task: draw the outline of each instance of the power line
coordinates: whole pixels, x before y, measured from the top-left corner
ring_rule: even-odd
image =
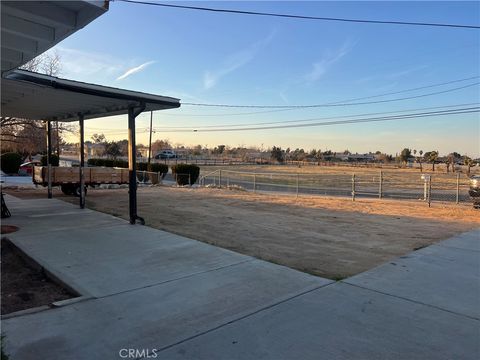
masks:
[[[383,112],[367,113],[362,114],[344,115],[336,116],[332,117],[310,118],[306,119],[286,120],[280,121],[258,122],[247,123],[239,124],[226,124],[208,125],[204,125],[196,126],[195,129],[206,128],[214,128],[250,126],[278,124],[295,123],[331,119],[352,118],[368,116],[401,113],[416,111],[461,107],[467,106],[480,105],[480,103],[467,103],[465,104],[456,104],[440,106],[420,108],[403,110]],[[163,126],[154,128],[155,130],[160,132],[166,129],[192,129],[192,126]],[[455,110],[454,108],[449,110]]]
[[[394,21],[390,20],[380,20],[358,19],[345,18],[323,17],[301,15],[274,13],[249,11],[230,9],[223,9],[181,5],[177,5],[143,1],[123,0],[119,0],[127,3],[147,5],[164,7],[181,9],[205,11],[219,13],[228,13],[244,15],[264,16],[295,19],[327,21],[342,22],[359,23],[380,24],[418,26],[439,27],[457,28],[480,29],[480,26],[476,25],[456,24],[421,22]]]
[[[311,108],[330,107],[351,106],[372,104],[385,103],[390,102],[407,100],[437,95],[451,92],[456,91],[478,85],[480,82],[475,82],[475,83],[436,92],[400,98],[391,99],[374,101],[366,102],[360,102],[350,103],[352,102],[334,103],[317,104],[309,105],[242,105],[220,104],[194,103],[182,103],[182,106],[189,106],[210,107],[233,108],[250,108],[273,109],[302,109]]]
[[[393,92],[389,92],[370,96],[354,98],[350,99],[326,103],[322,105],[332,105],[340,105],[343,103],[348,103],[353,101],[369,99],[404,93],[416,91],[425,89],[447,85],[471,80],[480,78],[480,76],[473,76],[465,78],[459,79],[446,82],[437,83],[429,85],[419,87],[411,88]],[[217,116],[217,117],[226,115],[231,116],[248,115],[268,113],[288,111],[297,109],[297,105],[293,105],[293,108],[284,108],[273,110],[253,112],[248,112],[224,114],[163,114],[170,116],[178,116],[213,117]],[[183,106],[203,106],[197,103],[182,103]],[[212,106],[217,104],[204,104],[205,106],[212,105]],[[218,104],[218,107],[222,106],[222,104]],[[311,105],[305,105],[309,107]],[[319,104],[314,106],[320,106]],[[197,104],[199,105],[192,105]]]
[[[397,120],[428,117],[437,116],[456,115],[461,114],[476,113],[480,112],[480,107],[472,107],[470,108],[464,108],[452,110],[439,111],[435,112],[417,113],[384,117],[374,117],[362,119],[353,119],[325,122],[321,122],[306,124],[282,125],[274,126],[251,127],[220,129],[201,129],[181,130],[167,130],[162,132],[221,132],[244,131],[266,130],[288,128],[292,128],[313,127],[318,126],[339,125],[372,122],[390,121]]]
[[[416,91],[430,88],[453,84],[455,83],[467,81],[475,79],[478,79],[480,76],[474,76],[470,77],[446,82],[439,83],[408,89],[397,91],[370,96],[356,98],[348,100],[341,101],[335,102],[337,103],[332,103],[333,105],[338,104],[356,101],[386,96],[390,95],[394,95],[403,93]]]

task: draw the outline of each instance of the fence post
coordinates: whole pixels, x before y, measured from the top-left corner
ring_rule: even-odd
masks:
[[[356,196],[355,191],[356,179],[355,172],[352,176],[352,201],[355,201],[355,194]]]
[[[254,173],[253,178],[253,191],[255,194],[256,190],[256,173]]]
[[[161,182],[161,173],[159,172],[157,172],[157,176],[158,184],[162,183]]]
[[[460,175],[461,174],[457,173],[456,180],[456,204],[459,204],[459,195],[460,179]]]
[[[178,175],[179,174],[175,173],[175,182],[177,186],[178,184],[178,179],[177,181]]]
[[[219,186],[221,189],[222,183],[222,170],[219,170]]]
[[[298,198],[299,192],[299,174],[297,174],[296,177],[296,198]]]
[[[379,193],[379,198],[381,199],[383,196],[383,171],[380,171]]]
[[[143,182],[145,185],[146,181],[146,171],[143,171]]]
[[[192,186],[191,179],[191,175],[189,172],[189,186]]]
[[[428,207],[431,207],[431,198],[432,182],[432,174],[429,178],[428,195]]]
[[[422,200],[427,201],[428,201],[428,181],[424,179],[424,199]]]

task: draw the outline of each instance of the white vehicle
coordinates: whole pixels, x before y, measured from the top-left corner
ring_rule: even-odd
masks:
[[[162,151],[158,153],[155,157],[157,159],[166,159],[175,158],[177,157],[176,153],[172,150],[162,150]]]
[[[480,176],[477,175],[470,178],[470,185],[469,194],[471,198],[472,198],[474,203],[473,204],[474,208],[480,208]]]

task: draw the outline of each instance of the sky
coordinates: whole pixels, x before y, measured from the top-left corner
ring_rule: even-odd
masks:
[[[198,145],[213,147],[218,145],[296,148],[359,152],[380,151],[395,154],[405,147],[424,151],[437,150],[444,154],[454,151],[476,157],[480,156],[480,118],[478,113],[355,124],[242,131],[201,132],[220,126],[279,122],[314,119],[318,122],[361,114],[403,111],[410,113],[429,111],[416,109],[453,105],[480,103],[480,88],[478,84],[454,91],[412,99],[370,104],[273,111],[267,109],[209,108],[188,105],[183,103],[202,103],[248,105],[298,105],[340,103],[356,98],[373,96],[474,77],[470,80],[403,93],[373,98],[369,100],[388,100],[443,91],[476,83],[480,74],[480,29],[468,29],[369,24],[317,21],[194,11],[136,4],[113,1],[108,12],[54,47],[63,60],[61,77],[179,98],[183,104],[182,108],[153,112],[153,140],[167,139],[173,144]],[[328,17],[480,25],[480,2],[436,1],[420,2],[343,2],[289,2],[285,1],[239,2],[210,2],[196,1],[175,4]],[[86,121],[86,139],[94,133],[104,133],[108,140],[126,139],[127,116],[116,116]],[[143,113],[137,119],[137,142],[147,144],[150,113]]]

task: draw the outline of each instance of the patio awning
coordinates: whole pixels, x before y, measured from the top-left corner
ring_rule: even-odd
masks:
[[[95,1],[2,1],[0,2],[1,10],[1,72],[17,68],[49,49],[64,39],[85,26],[108,10],[108,1],[103,0]]]
[[[78,114],[82,113],[85,119],[89,119],[123,114],[127,114],[130,106],[146,105],[144,111],[153,111],[180,107],[180,100],[175,98],[156,95],[69,80],[22,70],[14,70],[2,78],[1,89],[1,116],[36,120],[59,121],[78,121]]]

